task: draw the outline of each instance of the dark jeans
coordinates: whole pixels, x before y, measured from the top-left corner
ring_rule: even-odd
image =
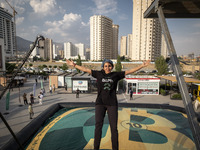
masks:
[[[27,99],[24,99],[24,105],[28,105]]]
[[[118,150],[118,131],[117,127],[118,119],[118,106],[112,106],[100,105],[96,105],[95,108],[95,132],[94,145],[94,149],[97,150],[99,149],[100,145],[101,138],[102,134],[102,129],[105,115],[106,111],[107,111],[109,122],[111,130],[112,150]]]

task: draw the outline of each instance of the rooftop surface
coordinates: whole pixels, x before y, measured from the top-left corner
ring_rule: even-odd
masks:
[[[29,120],[28,106],[26,105],[22,105],[23,101],[22,97],[23,93],[27,93],[28,99],[29,101],[29,94],[33,92],[33,84],[35,83],[35,79],[33,76],[32,78],[28,78],[23,87],[20,88],[20,96],[21,104],[19,101],[19,89],[17,88],[11,89],[10,104],[10,108],[7,112],[5,109],[5,98],[4,96],[0,102],[0,110],[2,114],[4,114],[4,116],[14,132],[16,134],[20,131],[32,121],[30,118]],[[63,89],[56,89],[55,93],[49,93],[48,89],[48,85],[49,81],[44,79],[43,84],[44,88],[45,86],[46,91],[42,105],[39,105],[38,99],[37,98],[37,94],[39,94],[41,88],[40,85],[40,81],[39,79],[38,84],[36,90],[36,97],[34,106],[33,104],[33,109],[35,114],[33,120],[39,115],[45,110],[52,105],[56,103],[65,102],[95,102],[96,96],[98,95],[94,94],[80,94],[80,98],[76,98],[75,94],[68,93],[63,94],[59,94],[58,95],[59,91],[63,91]],[[164,96],[158,95],[159,96],[151,95],[141,95],[133,96],[133,100],[129,100],[129,96],[123,93],[117,95],[118,101],[120,103],[125,103],[129,104],[134,103],[153,104],[157,104],[170,105],[175,106],[184,107],[183,104],[182,100],[171,100],[169,94],[168,96]],[[0,118],[0,148],[12,138],[11,134],[10,133]],[[6,115],[3,113],[9,113]]]

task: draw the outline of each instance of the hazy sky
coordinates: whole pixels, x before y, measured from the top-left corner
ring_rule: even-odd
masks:
[[[14,7],[18,14],[16,16],[17,31],[17,35],[27,40],[34,41],[37,35],[40,34],[48,38],[52,38],[54,42],[66,42],[79,43],[83,43],[89,46],[89,38],[90,31],[89,20],[91,16],[96,15],[104,15],[112,19],[114,24],[119,24],[119,41],[121,36],[125,36],[132,33],[132,14],[133,4],[132,0],[6,0]],[[178,55],[185,55],[194,52],[196,56],[200,54],[200,19],[168,19],[167,21],[170,32]],[[0,0],[0,6],[9,10],[12,14],[12,10],[4,0]]]

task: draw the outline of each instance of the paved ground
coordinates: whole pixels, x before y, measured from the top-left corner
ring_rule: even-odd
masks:
[[[3,115],[14,132],[15,133],[17,133],[22,129],[29,123],[32,121],[29,117],[28,109],[28,105],[23,105],[23,99],[22,97],[23,93],[27,93],[28,101],[30,100],[29,97],[30,93],[33,92],[33,85],[35,81],[34,78],[28,78],[26,83],[25,83],[23,87],[20,88],[20,94],[21,104],[19,101],[19,89],[14,87],[13,92],[11,89],[10,103],[10,107],[9,111],[5,111],[5,95],[0,101],[0,111]],[[40,113],[53,104],[60,102],[94,102],[96,98],[96,94],[80,94],[80,98],[76,99],[75,94],[57,94],[64,90],[62,89],[56,89],[56,92],[51,94],[48,91],[48,81],[44,81],[43,84],[46,90],[42,105],[39,105],[38,100],[38,98],[35,99],[35,103],[33,106],[34,112],[35,114],[33,119],[39,115]],[[162,104],[166,104],[183,107],[183,103],[182,100],[170,100],[170,96],[160,96],[162,95],[154,96],[150,95],[146,96],[142,95],[137,96],[133,96],[134,99],[130,101],[129,99],[129,95],[121,94],[117,95],[118,99],[118,103],[149,103]],[[12,137],[10,133],[0,118],[0,148]],[[36,91],[36,95],[38,95],[40,91],[41,85],[39,80],[38,83]],[[4,113],[10,113],[6,115]]]

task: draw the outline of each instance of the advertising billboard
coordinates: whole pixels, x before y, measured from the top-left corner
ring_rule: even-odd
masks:
[[[77,90],[78,89],[82,91],[88,91],[88,80],[73,80],[73,91]]]

